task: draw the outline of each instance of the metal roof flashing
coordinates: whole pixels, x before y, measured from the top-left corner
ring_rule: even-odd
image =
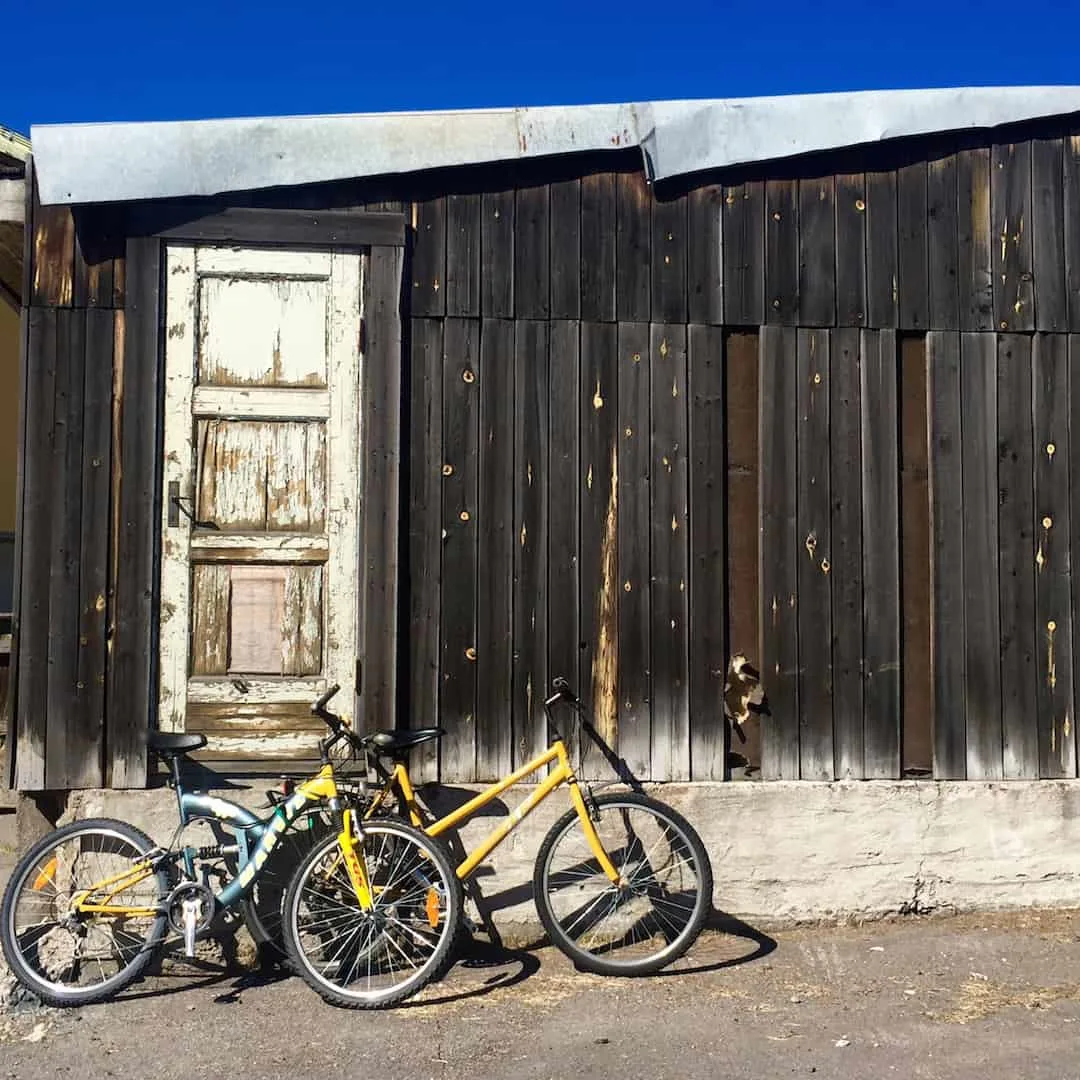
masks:
[[[102,203],[199,196],[588,152],[639,147],[650,179],[661,180],[698,172],[931,133],[999,127],[1006,124],[1080,112],[1080,87],[1000,87],[835,93],[737,99],[675,101],[556,107],[136,123],[41,125],[30,132],[41,199],[45,205]]]

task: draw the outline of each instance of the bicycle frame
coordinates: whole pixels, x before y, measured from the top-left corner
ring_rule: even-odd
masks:
[[[503,779],[488,787],[462,806],[429,825],[423,822],[405,763],[397,761],[385,780],[383,787],[377,794],[365,814],[368,818],[381,807],[396,786],[406,807],[411,823],[431,836],[437,836],[459,825],[511,787],[539,769],[557,762],[556,766],[531,794],[470,853],[456,869],[457,876],[464,880],[503,842],[513,829],[551,794],[565,783],[569,786],[571,801],[580,819],[590,848],[604,872],[615,885],[621,884],[621,878],[604,850],[590,816],[563,740],[558,737],[547,751],[541,753]]]

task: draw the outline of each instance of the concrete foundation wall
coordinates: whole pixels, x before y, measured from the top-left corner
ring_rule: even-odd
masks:
[[[716,909],[760,926],[794,921],[869,918],[900,912],[1080,906],[1080,781],[992,782],[906,782],[668,784],[651,790],[685,815],[703,836],[714,866]],[[507,930],[536,926],[531,900],[532,863],[545,831],[569,805],[564,793],[557,793],[517,829],[480,872],[479,883],[499,926]],[[168,842],[175,824],[175,803],[171,791],[79,792],[71,795],[63,820],[92,816],[114,816],[133,821],[159,842]],[[494,817],[480,817],[463,829],[462,840],[469,847],[494,826]],[[437,789],[430,803],[436,811],[464,801],[465,789]],[[251,806],[265,801],[261,789],[219,793]],[[511,809],[527,789],[504,797]]]

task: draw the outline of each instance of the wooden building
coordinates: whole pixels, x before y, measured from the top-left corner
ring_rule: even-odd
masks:
[[[10,779],[21,790],[144,785],[149,727],[206,731],[215,767],[245,771],[309,757],[318,726],[307,705],[330,682],[342,683],[341,710],[362,727],[442,724],[449,733],[420,769],[449,782],[491,779],[546,741],[541,699],[553,675],[565,674],[594,709],[601,729],[640,777],[658,780],[897,778],[989,779],[1076,776],[1078,573],[1080,482],[1080,317],[1080,90],[926,91],[517,112],[38,128],[27,186],[16,661]],[[765,705],[732,727],[724,706],[742,696],[759,670]]]

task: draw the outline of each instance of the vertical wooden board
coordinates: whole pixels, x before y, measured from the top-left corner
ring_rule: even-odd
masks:
[[[442,380],[443,483],[442,488],[442,592],[440,608],[440,634],[441,646],[439,720],[447,733],[440,744],[440,779],[446,783],[472,780],[476,764],[477,652],[476,596],[478,569],[476,516],[478,496],[479,426],[480,324],[473,320],[447,319],[445,323]]]
[[[517,767],[547,747],[547,727],[543,704],[548,684],[548,613],[549,413],[549,323],[530,321],[517,323],[515,341],[515,383],[518,406],[515,419],[514,444],[513,613],[513,765]]]
[[[1071,135],[1064,142],[1063,150],[1064,166],[1064,232],[1066,287],[1069,309],[1069,324],[1072,331],[1080,331],[1080,135]]]
[[[995,341],[990,335],[973,333],[961,335],[961,391],[963,403],[962,437],[965,646],[967,756],[967,779],[1000,779],[1003,771],[998,574],[997,391]]]
[[[406,714],[414,728],[433,727],[440,723],[439,693],[440,683],[440,640],[442,521],[441,495],[444,459],[442,393],[443,381],[443,320],[413,319],[411,324],[408,413],[408,600],[409,626],[407,704]],[[438,772],[438,743],[429,741],[416,749],[409,765],[419,781],[435,780]]]
[[[690,493],[690,568],[689,595],[690,631],[690,736],[691,780],[724,780],[727,775],[727,738],[724,705],[725,676],[728,662],[727,623],[728,598],[725,584],[727,513],[727,485],[725,481],[726,416],[724,386],[725,372],[724,335],[720,327],[692,325],[688,328]]]
[[[927,192],[927,167],[924,161],[897,169],[898,275],[898,328],[906,330],[926,330],[929,326],[929,272],[927,219],[928,215]]]
[[[223,564],[203,563],[191,566],[192,613],[190,654],[192,675],[223,675],[228,672],[229,660],[231,566]],[[302,605],[298,587],[292,596],[286,596],[287,619],[286,650],[282,666],[283,674],[297,674],[298,665],[292,645],[298,636]]]
[[[476,524],[478,537],[476,671],[477,677],[476,747],[476,780],[493,781],[509,772],[512,746],[512,670],[513,622],[515,438],[516,421],[514,323],[501,320],[484,320],[481,326],[481,349],[479,391],[480,427],[479,468],[479,502]]]
[[[684,194],[674,198],[654,201],[652,217],[652,317],[654,321],[685,323],[687,318],[688,208],[688,199]]]
[[[937,332],[927,335],[929,451],[930,455],[932,598],[931,655],[933,698],[934,779],[964,779],[966,775],[966,651],[965,647],[963,450],[961,426],[961,370],[960,335],[950,332]]]
[[[798,627],[797,586],[796,435],[798,424],[797,389],[797,334],[793,328],[763,327],[760,338],[759,425],[760,619],[762,679],[768,709],[762,723],[762,778],[767,779],[799,779]]]
[[[1070,578],[1072,611],[1071,634],[1073,643],[1080,638],[1080,573],[1077,569],[1080,565],[1080,485],[1073,480],[1080,476],[1080,436],[1072,432],[1080,432],[1080,378],[1075,373],[1080,362],[1080,337],[1071,334],[1068,339],[1069,361],[1069,415],[1070,437],[1069,445],[1070,497]],[[1072,674],[1074,697],[1072,706],[1074,721],[1077,714],[1077,700],[1080,683],[1080,663],[1073,649]]]
[[[581,314],[581,182],[575,179],[550,184],[550,314],[552,319],[577,319]]]
[[[799,317],[800,251],[798,190],[796,180],[768,180],[765,186],[766,211],[765,216],[765,258],[766,322],[781,325],[796,325]]]
[[[867,293],[867,326],[874,328],[895,328],[898,324],[898,233],[897,178],[895,170],[865,174],[867,231],[866,287]]]
[[[797,347],[797,511],[798,651],[799,655],[798,678],[800,778],[811,780],[832,780],[834,776],[834,749],[831,644],[832,637],[831,612],[830,432],[830,395],[831,391],[829,335],[825,330],[799,330]]]
[[[581,178],[581,193],[580,251],[581,255],[580,314],[582,320],[593,322],[611,322],[616,318],[616,183],[614,174],[598,173]]]
[[[994,145],[991,152],[991,198],[993,253],[994,313],[995,324],[1000,330],[1029,331],[1035,327],[1031,226],[1032,216],[1031,193],[1031,142]]]
[[[960,328],[968,331],[994,329],[993,298],[993,278],[991,230],[990,153],[986,147],[960,150],[957,156],[958,255],[957,264]]]
[[[109,308],[113,307],[114,285],[113,259],[93,250],[85,252],[80,227],[76,223],[74,239],[74,261],[72,306],[77,307],[93,308],[104,307]]]
[[[1064,192],[1064,155],[1062,139],[1033,140],[1031,147],[1031,233],[1036,329],[1048,331],[1067,331],[1069,327],[1069,300],[1066,292]]]
[[[1073,711],[1069,464],[1070,460],[1068,338],[1064,335],[1038,335],[1034,339],[1032,355],[1034,447],[1035,565],[1035,629],[1037,708],[1039,738],[1040,774],[1044,777],[1076,777],[1077,769],[1075,718]]]
[[[115,559],[118,570],[114,583],[111,653],[106,699],[106,762],[109,787],[143,787],[146,777],[146,738],[156,689],[152,679],[157,639],[153,598],[157,590],[155,556],[158,521],[158,489],[159,401],[162,382],[160,347],[162,244],[155,238],[132,238],[127,241],[125,331],[122,361],[120,456],[119,523]]]
[[[580,427],[582,412],[580,405],[579,323],[572,321],[556,321],[551,324],[548,397],[549,407],[549,455],[548,462],[549,522],[548,545],[548,681],[543,690],[549,690],[551,678],[562,675],[580,697],[585,694],[585,681],[579,675],[578,663],[582,629],[579,584],[579,500],[582,487],[580,461]]]
[[[836,777],[865,777],[864,703],[863,558],[862,428],[860,331],[846,328],[831,333],[830,459],[832,627],[831,643],[834,728],[834,760]]]
[[[480,311],[481,274],[481,198],[479,194],[458,194],[446,196],[446,252],[445,311],[448,316],[478,316]]]
[[[25,409],[27,419],[24,466],[21,563],[16,583],[20,592],[17,665],[18,681],[14,731],[15,737],[13,786],[19,790],[41,790],[45,787],[50,577],[50,557],[52,542],[51,490],[53,486],[51,444],[57,363],[57,313],[55,309],[30,308],[28,315]]]
[[[867,294],[866,279],[866,222],[865,179],[863,173],[836,176],[836,325],[861,327],[866,325]]]
[[[651,355],[650,387],[652,438],[651,523],[651,558],[652,752],[652,778],[659,780],[688,780],[690,773],[689,666],[689,532],[687,347],[685,326],[653,324],[650,331]]]
[[[650,477],[651,455],[650,404],[650,372],[652,364],[648,323],[620,323],[618,335],[618,550],[619,726],[619,752],[637,777],[651,776],[651,739],[652,695],[651,691],[650,548]]]
[[[25,302],[32,306],[63,308],[72,307],[74,294],[75,226],[71,208],[67,206],[42,206],[38,200],[35,186],[34,211],[33,264],[31,274],[31,292]]]
[[[1035,650],[1034,472],[1033,445],[1031,341],[1027,335],[1003,334],[997,338],[998,418],[998,475],[999,503],[998,526],[1003,746],[1003,775],[1008,779],[1036,779],[1040,775]]]
[[[652,231],[651,218],[653,200],[644,172],[619,173],[615,178],[616,188],[616,315],[619,322],[649,321],[651,305]]]
[[[688,319],[693,323],[720,325],[723,321],[723,190],[718,184],[694,188],[688,195],[688,237],[687,241]]]
[[[728,326],[759,326],[765,322],[765,201],[764,184],[760,181],[751,181],[724,189],[723,237],[724,321]]]
[[[618,514],[618,355],[615,325],[584,322],[581,327],[580,379],[581,442],[580,539],[581,680],[584,700],[591,709],[597,730],[613,748],[617,742],[618,644],[618,562],[617,558]]]
[[[413,203],[413,246],[411,264],[410,311],[413,316],[440,316],[446,313],[447,241],[447,206],[445,196]]]
[[[901,630],[902,612],[900,566],[900,484],[898,366],[897,338],[894,331],[865,331],[861,340],[862,504],[864,667],[864,777],[870,779],[898,779],[901,775]]]
[[[515,257],[514,281],[515,285],[514,295],[516,314],[519,319],[547,319],[550,312],[550,223],[549,190],[547,184],[520,189],[516,192],[514,253]]]
[[[481,232],[481,312],[485,318],[512,318],[514,313],[515,279],[515,194],[513,190],[486,192],[482,195]]]
[[[927,162],[927,232],[929,291],[929,325],[932,329],[947,330],[960,329],[959,292],[958,171],[956,155],[949,155]]]
[[[833,176],[798,180],[798,231],[799,259],[797,292],[798,298],[797,323],[805,327],[832,327],[836,321],[835,185]]]

